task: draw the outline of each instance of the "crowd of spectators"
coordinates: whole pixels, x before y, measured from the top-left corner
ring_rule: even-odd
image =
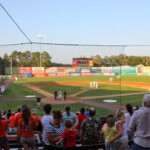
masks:
[[[55,110],[52,112],[52,104],[45,104],[44,109],[44,115],[39,119],[34,112],[32,115],[30,109],[27,105],[23,105],[21,111],[19,108],[16,113],[10,111],[9,109],[7,113],[0,110],[0,149],[4,148],[5,150],[9,150],[9,144],[7,136],[7,131],[12,132],[17,132],[18,142],[22,143],[25,150],[28,150],[29,148],[34,149],[35,147],[35,139],[34,132],[35,130],[39,131],[39,135],[43,144],[44,150],[53,149],[53,150],[62,148],[60,147],[65,147],[69,148],[77,146],[76,142],[79,141],[83,145],[97,144],[104,141],[106,150],[124,150],[128,149],[139,150],[150,150],[150,95],[144,95],[142,107],[134,110],[130,104],[126,104],[126,110],[121,109],[117,110],[115,115],[111,114],[107,115],[105,124],[100,118],[96,118],[96,108],[81,108],[79,113],[77,114],[71,111],[70,105],[66,105],[63,113],[59,110]],[[7,129],[9,124],[9,130]],[[91,150],[96,150],[95,148]]]

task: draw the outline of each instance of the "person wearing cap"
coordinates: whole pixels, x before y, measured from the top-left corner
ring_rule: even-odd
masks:
[[[150,150],[150,94],[145,94],[143,98],[143,108],[142,106],[139,110],[135,111],[131,119],[129,124],[129,128],[131,128],[134,132],[134,143],[132,147],[132,150]]]
[[[73,128],[76,128],[78,124],[78,119],[75,113],[71,112],[71,108],[70,105],[66,105],[65,107],[65,111],[67,111],[63,113],[63,120],[64,124],[67,120],[71,120],[73,124]]]

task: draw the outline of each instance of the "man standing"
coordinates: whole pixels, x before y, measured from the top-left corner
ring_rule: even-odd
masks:
[[[55,91],[54,94],[54,100],[57,100],[57,91]]]
[[[71,112],[71,108],[70,105],[66,105],[65,107],[65,111],[67,111],[63,113],[63,118],[64,124],[67,120],[71,120],[73,124],[73,128],[76,128],[78,124],[78,119],[75,113]]]
[[[134,132],[134,143],[132,147],[132,150],[150,150],[150,94],[145,94],[143,98],[143,107],[136,111],[134,113],[131,119],[129,124],[129,128],[131,128]]]
[[[53,116],[50,114],[51,112],[52,107],[51,104],[45,104],[44,106],[44,110],[45,114],[46,115],[42,116],[40,120],[43,128],[42,136],[42,140],[45,145],[46,139],[46,131],[47,127],[52,120],[53,120]]]
[[[99,119],[95,119],[97,118],[95,116],[96,112],[95,108],[90,108],[89,111],[89,118],[88,118],[84,120],[83,121],[81,125],[80,135],[81,139],[81,143],[84,145],[96,144],[99,143],[100,139],[100,130],[102,126]]]
[[[66,100],[67,94],[66,90],[65,92],[64,90],[64,100]]]

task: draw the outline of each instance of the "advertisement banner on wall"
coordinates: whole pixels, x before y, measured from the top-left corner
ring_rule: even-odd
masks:
[[[58,75],[55,73],[47,73],[46,72],[45,77],[56,77]]]
[[[50,67],[45,69],[45,73],[56,73],[57,71],[57,67]]]
[[[57,75],[58,76],[69,76],[69,73],[62,72],[58,72]]]
[[[93,73],[92,72],[93,76],[103,76],[105,74],[103,73]]]
[[[19,67],[18,69],[19,73],[32,73],[32,67]]]
[[[33,77],[45,77],[45,74],[32,74]]]
[[[90,72],[90,68],[81,68],[81,72],[84,73],[89,73]]]
[[[78,73],[69,73],[70,76],[80,76],[82,74]]]
[[[88,73],[84,72],[85,73],[81,73],[81,76],[92,76],[92,73]]]
[[[144,67],[144,69],[143,73],[150,73],[150,67]]]
[[[44,67],[32,67],[32,74],[44,74],[45,72]]]
[[[64,72],[68,72],[68,73],[72,72],[76,72],[76,69],[74,68],[69,68],[64,70],[66,71]]]

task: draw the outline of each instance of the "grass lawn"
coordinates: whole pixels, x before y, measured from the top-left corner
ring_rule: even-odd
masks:
[[[58,85],[54,86],[50,86],[40,87],[40,89],[41,89],[48,92],[52,94],[54,94],[54,91],[62,91],[62,92],[66,91],[67,93],[67,95],[69,95],[79,92],[81,89],[81,87],[73,86],[69,86]]]
[[[125,105],[129,103],[133,105],[134,106],[139,105],[139,107],[142,103],[143,97],[144,95],[143,94],[141,95],[127,96],[125,96],[121,97],[121,101],[122,105]],[[116,100],[118,101],[116,102],[111,104],[119,105],[120,103],[120,97],[111,97],[113,98],[108,98],[98,99],[88,100],[93,102],[106,103],[102,100],[108,99],[111,100],[109,99]]]
[[[23,98],[28,95],[34,95],[38,97],[44,97],[44,96],[36,92],[31,90],[32,89],[29,89],[22,84],[11,83],[6,90],[3,95],[3,98]]]
[[[122,95],[124,93],[132,93],[142,91],[140,92],[144,91],[148,91],[149,90],[137,88],[131,87],[122,86],[121,89],[120,88],[120,86],[116,85],[110,85],[104,84],[106,85],[99,85],[99,89],[93,90],[88,91],[78,95],[78,97],[98,96],[108,95],[115,94],[120,94],[120,90],[121,90]]]
[[[79,76],[81,77],[41,77],[33,78],[35,77],[29,78],[19,78],[18,81],[14,81],[17,83],[32,83],[47,82],[54,82],[58,81],[56,82],[67,81],[109,81],[109,78],[112,77],[113,79],[113,81],[120,81],[120,79],[116,79],[118,78],[115,76],[93,76],[85,77]],[[139,82],[141,82],[150,83],[150,77],[148,76],[123,76],[121,77],[121,81]]]
[[[0,109],[5,110],[3,111],[10,109],[13,111],[16,111],[17,109],[23,107],[21,106],[25,104],[27,105],[31,108],[32,112],[35,111],[38,115],[39,116],[41,115],[39,114],[44,114],[43,108],[43,104],[41,105],[41,109],[37,109],[37,107],[36,102],[32,101],[28,101],[24,102],[20,101],[12,101],[8,102],[0,102]],[[98,117],[102,116],[106,116],[109,113],[114,113],[114,111],[110,110],[97,107],[95,107],[96,109],[96,116]],[[81,107],[91,107],[91,106],[79,103],[74,103],[76,104],[70,104],[72,112],[76,112],[80,110]],[[52,106],[52,110],[59,110],[64,111],[65,104],[60,104],[58,105],[54,105]]]

